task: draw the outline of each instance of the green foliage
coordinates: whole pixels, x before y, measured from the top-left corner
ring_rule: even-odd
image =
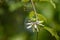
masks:
[[[36,13],[38,20],[44,21],[44,27],[38,29],[41,31],[38,32],[38,36],[36,32],[33,33],[31,30],[32,29],[29,29],[27,30],[24,23],[25,23],[25,19],[28,18],[32,20],[36,20],[35,16],[35,12],[33,8],[30,0],[0,0],[0,40],[37,40],[37,36],[38,38],[38,40],[56,40],[54,39],[59,40],[60,40],[60,0],[52,0],[52,2],[51,4],[51,0],[33,0],[37,14]],[[39,25],[38,27],[40,27]],[[59,34],[58,32],[59,30]]]
[[[54,8],[53,7],[49,2],[45,1],[40,1],[42,2],[35,3],[37,11],[38,12],[44,15],[47,19],[51,21],[53,18],[54,12]]]
[[[45,21],[47,21],[45,17],[40,14],[37,13],[37,19]],[[34,15],[34,13],[36,12],[33,11],[29,13],[29,18],[33,20],[34,20],[35,13]]]
[[[22,0],[22,2],[26,2],[25,3],[30,1],[28,0]]]
[[[13,3],[9,5],[9,9],[10,11],[14,11],[23,6],[23,3],[21,2],[17,2],[19,3]]]
[[[45,29],[51,33],[51,35],[55,37],[57,39],[55,40],[59,40],[59,36],[57,34],[56,30],[52,29],[54,28],[44,27],[44,29]]]

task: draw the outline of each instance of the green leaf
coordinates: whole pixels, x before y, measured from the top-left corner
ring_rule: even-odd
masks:
[[[23,3],[21,2],[17,2],[19,3],[13,3],[9,5],[9,9],[10,11],[14,11],[19,8],[23,6]]]
[[[54,8],[50,2],[44,1],[40,1],[42,2],[35,3],[36,8],[37,12],[42,14],[50,21],[54,20],[53,19],[54,12]]]
[[[27,35],[28,37],[27,33],[24,32],[17,35],[14,35],[9,37],[8,40],[27,40]]]
[[[47,21],[45,17],[42,15],[37,13],[37,19],[45,21]],[[32,10],[29,14],[29,18],[32,19],[33,19],[34,15],[35,17],[35,12],[33,11]]]
[[[56,30],[52,29],[54,28],[44,27],[44,29],[45,29],[51,33],[51,35],[55,37],[57,39],[55,40],[59,40],[59,36],[57,34]]]
[[[54,0],[52,1],[58,4],[60,3],[60,0]]]
[[[39,38],[38,36],[39,40],[50,40],[50,35],[49,37],[50,33],[44,29],[41,29],[39,33],[38,34]]]
[[[38,0],[41,1],[51,1],[49,0]]]
[[[29,1],[30,0],[21,0],[22,2],[26,2],[25,3]]]

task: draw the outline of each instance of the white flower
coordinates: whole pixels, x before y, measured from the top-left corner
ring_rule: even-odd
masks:
[[[40,21],[36,20],[38,21],[27,23],[25,24],[28,25],[27,29],[33,28],[33,32],[34,32],[36,28],[37,32],[39,32],[39,30],[37,26],[37,25],[44,26],[42,23],[45,21]]]

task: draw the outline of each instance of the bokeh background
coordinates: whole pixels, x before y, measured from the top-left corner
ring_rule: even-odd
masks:
[[[36,40],[37,38],[36,33],[31,31],[27,30],[24,23],[26,18],[27,18],[28,15],[30,11],[32,11],[33,8],[32,7],[30,0],[0,0],[0,40]],[[34,0],[34,2],[37,2],[35,4],[37,12],[41,14],[46,18],[48,22],[46,23],[50,26],[48,27],[51,27],[56,30],[57,35],[60,37],[60,0],[53,0],[53,1],[55,4],[56,8],[54,8],[54,7],[50,2],[50,0],[44,0],[38,1],[40,0]],[[46,30],[43,29],[39,31],[41,32],[38,33],[38,40],[56,40],[56,38],[50,34],[51,33]]]

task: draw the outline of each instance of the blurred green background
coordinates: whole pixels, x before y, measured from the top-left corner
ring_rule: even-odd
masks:
[[[30,0],[0,0],[0,40],[37,40],[37,36],[36,36],[37,34],[35,32],[33,32],[26,29],[25,24],[24,23],[26,18],[26,19],[30,11],[32,11],[33,8],[32,7]],[[55,3],[56,8],[54,8],[54,6],[50,3],[50,0],[42,0],[40,1],[40,0],[34,0],[35,3],[35,6],[38,13],[42,14],[47,19],[47,24],[46,25],[48,25],[48,27],[50,27],[56,30],[57,35],[59,36],[59,38],[60,38],[60,0],[53,0],[53,2]],[[44,29],[40,30],[40,32],[38,33],[38,40],[56,40],[56,38],[54,36],[51,35],[51,33],[48,31]],[[60,40],[60,39],[59,40]]]

